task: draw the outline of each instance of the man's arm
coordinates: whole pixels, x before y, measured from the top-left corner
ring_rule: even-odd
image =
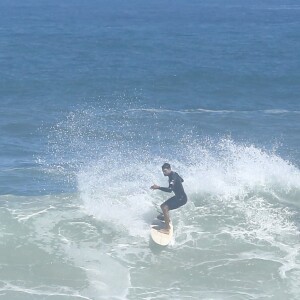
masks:
[[[165,192],[171,193],[173,190],[173,185],[170,183],[169,187],[161,187],[155,184],[150,187],[152,190],[158,189]]]
[[[173,191],[171,187],[159,187],[158,189],[165,192],[171,193]]]
[[[172,177],[172,178],[169,184],[169,187],[161,187],[155,184],[152,187],[151,185],[151,189],[158,189],[165,192],[171,193],[173,190],[175,183],[176,178]]]

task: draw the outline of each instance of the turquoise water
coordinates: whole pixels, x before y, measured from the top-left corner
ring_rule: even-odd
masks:
[[[12,1],[0,2],[0,103],[0,299],[296,299],[300,298],[300,169],[300,123],[300,85],[299,36],[300,5],[295,1],[208,1],[87,1]],[[159,168],[167,160],[184,179],[184,186],[190,202],[184,207],[171,213],[175,230],[173,242],[166,248],[158,248],[149,243],[149,225],[156,214],[156,209],[169,195],[148,189],[153,184],[168,185]]]

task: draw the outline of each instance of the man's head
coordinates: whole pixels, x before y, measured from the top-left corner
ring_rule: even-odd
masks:
[[[171,167],[169,163],[164,163],[162,167],[162,171],[164,175],[165,176],[169,176],[171,172],[172,172]]]

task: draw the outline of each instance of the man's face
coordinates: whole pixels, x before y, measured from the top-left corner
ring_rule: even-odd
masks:
[[[162,171],[164,175],[165,176],[166,176],[170,175],[171,171],[171,169],[168,169],[166,168],[162,170]]]

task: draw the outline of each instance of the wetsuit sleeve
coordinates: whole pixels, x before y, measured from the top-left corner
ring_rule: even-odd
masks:
[[[173,191],[172,188],[168,187],[159,187],[159,190],[166,192],[172,193],[171,192]]]
[[[175,180],[176,179],[172,178],[169,184],[169,187],[160,187],[159,190],[170,193],[172,192],[175,184]]]

